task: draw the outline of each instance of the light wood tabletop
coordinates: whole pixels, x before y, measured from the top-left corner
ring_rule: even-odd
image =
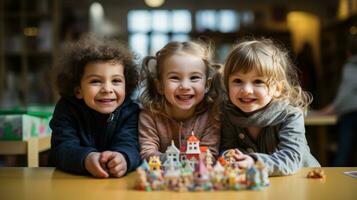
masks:
[[[96,179],[88,176],[82,176],[69,174],[52,168],[0,168],[0,199],[4,200],[11,199],[34,199],[38,200],[45,199],[59,199],[63,200],[72,199],[100,199],[104,200],[111,199],[139,200],[143,199],[158,200],[172,200],[181,199],[188,200],[192,199],[199,200],[222,199],[247,199],[251,200],[258,199],[297,199],[301,200],[308,199],[336,199],[340,200],[349,199],[357,199],[357,179],[348,176],[342,173],[348,171],[357,170],[357,166],[352,168],[322,168],[327,176],[325,179],[308,179],[305,174],[312,169],[306,168],[302,169],[295,175],[280,177],[270,177],[271,186],[258,191],[245,190],[239,191],[191,192],[177,192],[159,191],[151,192],[137,191],[133,190],[136,174],[132,173],[123,178]]]
[[[335,125],[337,122],[337,115],[318,115],[308,114],[305,118],[305,125],[308,126],[325,125]]]

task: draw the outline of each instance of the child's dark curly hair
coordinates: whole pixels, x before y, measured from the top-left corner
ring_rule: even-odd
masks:
[[[126,96],[130,96],[137,85],[138,81],[138,76],[137,65],[135,62],[135,57],[122,42],[112,39],[104,38],[92,35],[87,35],[80,38],[80,40],[76,42],[68,44],[65,48],[61,58],[55,66],[54,83],[61,97],[74,97],[76,88],[78,88],[83,75],[85,66],[90,62],[99,61],[112,61],[121,63],[124,67],[125,84]]]

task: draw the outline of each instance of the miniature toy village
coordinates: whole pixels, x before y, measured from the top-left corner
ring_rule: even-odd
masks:
[[[204,146],[200,146],[198,138],[192,134],[187,140],[187,146],[184,146],[179,149],[175,146],[173,141],[166,151],[166,159],[162,165],[159,156],[150,157],[149,162],[145,160],[137,169],[137,181],[134,189],[146,191],[158,191],[162,190],[179,191],[209,191],[232,190],[258,190],[269,185],[268,173],[263,163],[258,160],[253,167],[246,169],[239,168],[235,162],[234,157],[235,151],[231,150],[226,153],[213,165],[213,157],[208,148]]]

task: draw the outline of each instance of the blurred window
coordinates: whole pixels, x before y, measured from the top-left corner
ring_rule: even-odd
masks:
[[[138,52],[141,56],[152,55],[170,41],[186,41],[190,40],[190,33],[194,31],[200,32],[209,31],[221,32],[222,33],[238,32],[241,26],[249,26],[254,24],[254,13],[251,11],[243,11],[239,12],[235,10],[226,9],[220,10],[199,10],[195,12],[195,26],[193,31],[192,22],[192,13],[188,10],[182,9],[180,10],[129,10],[128,18],[129,44],[133,51]]]
[[[151,35],[151,39],[150,44],[151,44],[150,55],[155,55],[156,52],[166,45],[169,41],[169,36],[167,34],[163,33],[155,33]]]
[[[245,12],[241,12],[240,15],[240,20],[242,25],[253,25],[254,23],[254,13],[251,11],[243,11]]]
[[[137,11],[130,11],[128,15],[128,28],[129,32],[147,32],[151,30],[150,24],[151,20],[151,15],[149,11],[139,10],[135,10]]]
[[[186,41],[190,39],[189,34],[192,30],[191,21],[191,13],[187,10],[133,10],[128,12],[128,22],[129,40],[129,44],[132,50],[139,54],[140,56],[153,55],[160,49],[170,41]]]
[[[141,56],[149,55],[148,54],[148,48],[147,48],[149,44],[148,35],[144,33],[133,33],[129,35],[129,47]]]
[[[172,28],[172,32],[176,33],[178,32],[187,33],[191,32],[192,28],[191,23],[191,13],[187,10],[176,10],[172,11],[172,24],[173,24]]]
[[[240,23],[238,13],[232,10],[222,10],[217,13],[218,15],[219,23],[217,23],[219,31],[224,33],[229,32],[234,32],[240,29],[239,28]]]
[[[205,30],[216,31],[217,29],[218,23],[218,20],[216,16],[216,11],[212,10],[201,10],[196,12],[196,30],[200,32],[207,31]]]

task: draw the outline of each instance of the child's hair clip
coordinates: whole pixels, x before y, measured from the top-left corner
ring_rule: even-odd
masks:
[[[152,58],[148,60],[147,64],[149,73],[154,77],[156,77],[156,70],[157,72],[156,68],[157,62],[155,58]]]

